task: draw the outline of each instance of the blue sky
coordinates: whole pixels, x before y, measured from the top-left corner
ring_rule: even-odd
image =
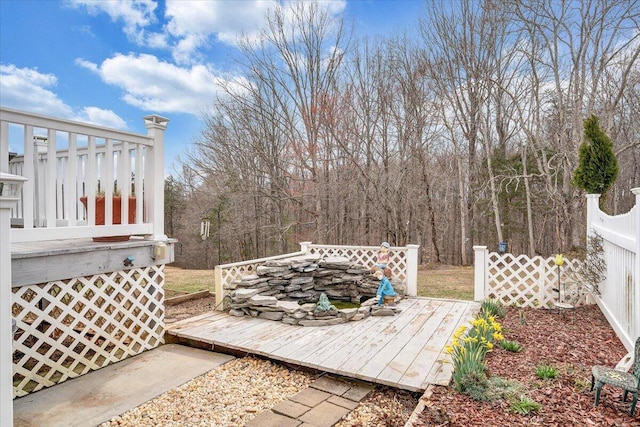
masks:
[[[265,11],[274,5],[273,1],[239,0],[235,1],[155,0],[0,0],[0,105],[6,107],[142,133],[146,133],[141,117],[154,113],[171,119],[165,135],[166,173],[173,173],[176,159],[184,156],[185,149],[202,131],[202,112],[211,106],[216,90],[216,79],[233,79],[236,72],[233,61],[237,37],[243,34],[256,34],[262,24]],[[403,31],[415,31],[423,1],[336,1],[321,2],[333,14],[344,17],[346,25],[353,25],[356,37],[367,36],[373,38]],[[289,3],[279,1],[284,8]]]

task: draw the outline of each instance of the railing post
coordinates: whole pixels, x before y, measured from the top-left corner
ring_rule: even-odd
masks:
[[[418,257],[418,253],[419,245],[409,244],[407,247],[407,264],[406,278],[407,284],[407,296],[417,296]]]
[[[474,254],[474,301],[481,301],[485,299],[485,291],[487,283],[488,257],[488,253],[487,246],[473,246]]]
[[[164,132],[168,123],[169,119],[156,115],[144,116],[144,122],[147,129],[147,135],[154,139],[153,148],[147,149],[147,155],[145,159],[145,199],[146,221],[153,222],[153,235],[145,237],[149,240],[166,240],[167,237],[164,231]]]
[[[218,311],[223,311],[224,308],[222,302],[224,298],[224,286],[222,276],[222,269],[220,265],[216,265],[214,270],[215,292],[215,309]]]
[[[592,225],[595,221],[597,217],[600,212],[599,206],[599,202],[600,194],[586,194],[587,202],[587,225],[586,229],[587,233],[587,240],[592,233]]]
[[[635,300],[632,305],[632,309],[634,313],[634,323],[635,327],[632,327],[632,337],[635,332],[635,336],[640,335],[640,258],[640,187],[637,187],[630,189],[635,196],[634,216],[633,220],[635,223],[635,255],[634,253],[635,261],[635,268],[633,282],[636,290],[635,295]]]
[[[300,242],[299,245],[300,243],[301,252],[303,252],[308,255],[309,253],[309,246],[313,243],[310,241],[306,241],[304,242]]]
[[[12,277],[11,270],[12,266],[11,249],[11,209],[15,207],[19,200],[17,194],[25,179],[19,176],[7,174],[3,169],[8,168],[7,163],[3,160],[0,164],[0,273],[0,426],[13,427],[13,337],[14,333],[12,319]]]

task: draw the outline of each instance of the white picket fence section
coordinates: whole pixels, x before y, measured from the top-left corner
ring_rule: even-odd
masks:
[[[226,294],[225,286],[247,275],[254,274],[257,267],[268,261],[310,255],[318,256],[322,258],[329,257],[345,257],[356,263],[366,266],[374,266],[379,246],[348,246],[320,245],[309,242],[301,242],[301,251],[282,255],[215,266],[215,282],[216,310],[223,310],[223,301]],[[408,296],[417,296],[417,274],[419,245],[408,245],[404,247],[390,247],[391,255],[389,265],[392,271],[393,280],[405,284]]]
[[[571,292],[577,292],[576,285],[580,282],[579,271],[581,264],[581,260],[565,258],[563,266],[557,267],[554,261],[555,257],[546,258],[539,256],[531,258],[526,255],[502,254],[495,252],[489,252],[486,246],[474,246],[475,259],[474,280],[474,298],[477,302],[487,298],[497,299],[506,306],[530,307],[534,308],[549,307],[558,300],[560,294],[552,289],[561,289],[563,294]],[[577,306],[585,303],[586,295],[582,294],[575,296]]]
[[[12,288],[12,316],[16,321],[17,328],[13,344],[13,390],[16,398],[84,374],[156,347],[164,341],[164,265],[159,265],[41,284]]]
[[[600,294],[596,301],[611,325],[627,349],[631,352],[636,339],[640,336],[640,187],[631,189],[635,197],[635,206],[628,212],[621,215],[611,216],[601,211],[598,205],[599,195],[587,195],[587,224],[588,234],[597,233],[603,238],[604,256],[607,267],[606,278],[600,286]]]

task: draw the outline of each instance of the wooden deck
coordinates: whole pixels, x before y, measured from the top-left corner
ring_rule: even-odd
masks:
[[[446,362],[450,357],[444,353],[444,346],[449,342],[454,331],[461,325],[471,320],[480,308],[477,302],[419,298],[410,298],[400,301],[401,314],[391,317],[369,317],[360,321],[324,327],[306,327],[287,325],[280,322],[247,317],[238,318],[222,312],[212,312],[178,322],[168,327],[167,334],[180,340],[191,340],[212,345],[215,351],[227,348],[344,376],[412,391],[424,391],[429,384],[447,385],[451,379],[452,365]]]

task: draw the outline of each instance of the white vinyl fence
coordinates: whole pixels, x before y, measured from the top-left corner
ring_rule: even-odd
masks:
[[[604,255],[607,267],[606,278],[600,285],[600,294],[596,301],[628,351],[632,351],[636,339],[640,334],[640,187],[631,189],[632,193],[635,197],[635,205],[630,211],[622,215],[610,216],[600,210],[598,205],[599,195],[587,195],[587,229],[589,234],[596,233],[603,237]]]

